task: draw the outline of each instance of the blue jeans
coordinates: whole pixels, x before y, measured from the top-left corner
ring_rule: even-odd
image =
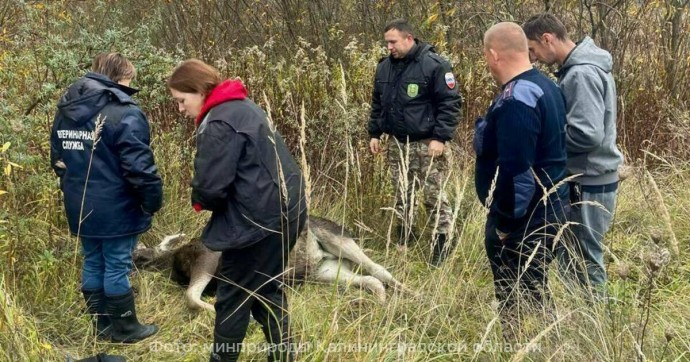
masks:
[[[574,272],[579,282],[582,286],[593,288],[595,293],[602,296],[605,291],[607,276],[604,258],[603,238],[611,226],[615,209],[617,183],[609,185],[599,186],[586,186],[574,185],[579,189],[574,192],[571,188],[572,206],[570,216],[570,221],[578,224],[572,226],[573,239],[568,247],[562,247],[558,249],[557,256],[561,265],[568,273]],[[573,194],[579,191],[579,198]]]
[[[99,238],[81,238],[82,248],[82,252],[84,256],[84,261],[82,269],[82,290],[93,291],[100,290],[104,290],[106,296],[119,296],[128,293],[131,287],[128,277],[132,267],[132,252],[137,243],[138,235],[133,235],[124,237],[103,239]]]

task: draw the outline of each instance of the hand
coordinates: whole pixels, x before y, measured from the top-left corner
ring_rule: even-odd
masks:
[[[382,151],[380,143],[380,140],[377,138],[371,138],[370,143],[370,150],[373,154],[377,154],[381,152]]]
[[[506,233],[501,231],[497,229],[496,228],[496,232],[498,236],[500,241],[502,242],[508,237],[509,233]]]
[[[428,146],[428,155],[433,157],[437,157],[442,155],[445,148],[445,144],[441,142],[436,140],[431,140]]]

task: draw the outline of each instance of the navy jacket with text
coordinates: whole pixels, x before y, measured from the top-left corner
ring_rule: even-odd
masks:
[[[564,99],[560,90],[555,83],[534,68],[520,74],[505,84],[490,106],[485,117],[476,121],[473,145],[477,155],[475,185],[480,201],[490,209],[489,216],[495,218],[498,230],[507,233],[522,229],[533,223],[541,221],[546,213],[561,212],[568,200],[568,188],[565,183],[556,190],[551,189],[566,177],[566,151],[565,138],[566,116]],[[546,189],[549,196],[545,205],[543,197]],[[495,189],[490,193],[495,178]]]
[[[104,75],[96,73],[87,73],[84,77],[73,83],[59,101],[51,133],[51,166],[59,177],[68,221],[71,232],[83,237],[102,238],[114,238],[139,234],[151,228],[152,214],[162,207],[162,181],[158,174],[150,144],[149,124],[144,114],[130,97],[137,90],[117,84]],[[93,134],[99,117],[105,121],[94,149]]]

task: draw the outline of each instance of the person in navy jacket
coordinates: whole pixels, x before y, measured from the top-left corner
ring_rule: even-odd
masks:
[[[485,230],[485,247],[493,273],[496,297],[500,303],[505,332],[510,335],[510,327],[519,327],[516,304],[521,301],[521,310],[539,309],[544,306],[547,278],[547,268],[552,258],[551,252],[554,240],[569,207],[567,185],[562,181],[566,176],[565,123],[565,108],[563,96],[555,83],[531,66],[526,38],[520,26],[514,23],[499,23],[489,29],[484,36],[484,53],[490,72],[501,88],[484,117],[477,120],[473,145],[476,153],[476,190],[480,200],[489,210]]]
[[[132,253],[139,235],[150,228],[153,214],[162,207],[162,185],[150,146],[149,123],[131,96],[138,91],[128,86],[135,75],[135,68],[131,62],[118,53],[103,53],[94,58],[91,71],[72,84],[58,102],[58,109],[51,132],[51,166],[60,179],[66,213],[71,233],[80,238],[84,257],[81,286],[90,313],[97,315],[96,332],[99,338],[111,338],[115,342],[134,343],[157,332],[156,325],[141,325],[137,319],[134,304],[134,297],[128,277],[132,264]]]

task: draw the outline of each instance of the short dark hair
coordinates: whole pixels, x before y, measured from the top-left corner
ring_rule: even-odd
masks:
[[[394,29],[404,33],[410,34],[410,35],[414,36],[414,29],[412,25],[405,19],[399,18],[401,19],[395,19],[387,23],[384,29],[384,33]]]
[[[522,26],[526,36],[529,40],[540,41],[541,36],[545,33],[550,33],[555,35],[560,40],[568,40],[567,30],[563,22],[554,15],[550,13],[543,13],[530,17]]]

